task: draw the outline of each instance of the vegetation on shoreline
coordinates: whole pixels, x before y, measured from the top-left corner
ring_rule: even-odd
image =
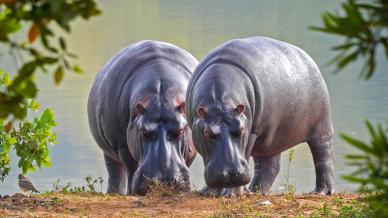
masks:
[[[160,183],[153,183],[150,192],[144,196],[135,196],[111,195],[102,193],[101,186],[103,182],[102,177],[96,178],[89,176],[84,178],[85,186],[74,186],[69,183],[61,185],[59,179],[54,182],[52,190],[39,195],[25,196],[18,193],[12,196],[0,196],[0,217],[17,216],[45,217],[50,216],[59,216],[63,217],[80,216],[105,217],[107,216],[120,217],[244,217],[366,217],[372,216],[375,211],[361,194],[340,193],[330,196],[326,196],[311,194],[296,194],[288,191],[283,194],[271,194],[266,196],[256,193],[252,193],[240,196],[220,197],[201,196],[200,192],[182,192],[173,188]]]
[[[44,217],[50,216],[54,217],[59,216],[63,217],[80,216],[103,217],[109,216],[116,217],[233,217],[369,217],[373,211],[363,199],[362,195],[340,193],[332,196],[326,196],[306,194],[293,195],[292,199],[288,198],[285,194],[278,194],[266,196],[255,193],[247,195],[224,198],[205,197],[196,192],[188,193],[177,192],[174,190],[163,189],[154,191],[145,196],[134,196],[106,195],[89,192],[67,193],[69,194],[55,193],[48,193],[41,195],[35,195],[28,198],[19,194],[5,198],[0,198],[0,217],[17,216]]]

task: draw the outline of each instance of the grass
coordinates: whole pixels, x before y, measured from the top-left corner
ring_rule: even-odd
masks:
[[[27,197],[19,194],[6,198],[0,198],[0,217],[22,216],[41,217],[78,217],[82,216],[99,217],[212,217],[368,217],[371,208],[363,200],[361,195],[341,193],[332,196],[326,196],[307,194],[294,194],[292,200],[288,199],[286,194],[276,194],[265,196],[255,193],[240,196],[215,198],[202,196],[198,193],[193,192],[189,193],[177,191],[165,186],[157,186],[150,193],[145,196],[133,196],[111,195],[96,194],[91,192],[84,192],[67,193],[53,192],[42,195],[34,195]],[[272,204],[262,204],[267,200]]]
[[[94,178],[90,175],[83,178],[86,183],[86,185],[82,186],[75,186],[69,182],[65,185],[61,185],[60,183],[60,179],[55,180],[52,186],[52,190],[47,192],[43,193],[43,195],[50,195],[54,193],[70,194],[79,193],[88,193],[99,194],[103,195],[102,185],[104,181],[102,177]],[[98,183],[100,189],[101,190],[97,191],[97,187]]]
[[[40,195],[34,195],[27,197],[19,194],[6,198],[0,198],[0,217],[19,216],[31,216],[44,217],[48,216],[61,217],[83,216],[102,217],[110,216],[115,217],[329,217],[373,217],[373,209],[360,194],[339,193],[332,196],[325,196],[309,194],[295,194],[295,185],[290,183],[289,178],[290,166],[293,159],[293,151],[289,156],[289,166],[284,178],[288,188],[284,194],[273,194],[266,196],[257,193],[253,193],[240,196],[224,197],[205,197],[196,192],[183,192],[152,179],[149,193],[144,196],[127,196],[102,194],[102,188],[103,178],[84,177],[85,185],[81,186],[74,186],[70,183],[60,186],[60,180],[56,180],[53,185],[53,190]]]

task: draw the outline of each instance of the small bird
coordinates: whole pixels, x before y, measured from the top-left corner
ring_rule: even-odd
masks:
[[[22,191],[25,192],[31,191],[32,194],[34,192],[39,193],[39,191],[37,190],[29,179],[21,174],[19,174],[18,179],[19,179],[18,184]]]

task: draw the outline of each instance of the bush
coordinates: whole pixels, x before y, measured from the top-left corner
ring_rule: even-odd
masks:
[[[360,190],[363,191],[368,190],[372,193],[366,198],[370,201],[372,207],[376,208],[376,216],[388,217],[388,139],[388,129],[379,124],[374,127],[369,121],[365,121],[371,138],[370,142],[364,142],[353,138],[347,135],[343,134],[340,136],[348,143],[359,150],[359,154],[348,154],[346,157],[349,162],[348,164],[357,168],[352,174],[343,177],[347,180],[361,185]]]
[[[23,175],[29,171],[34,171],[37,167],[41,169],[41,166],[50,166],[51,162],[49,156],[48,144],[55,144],[56,135],[51,132],[51,128],[57,125],[56,124],[54,114],[52,110],[46,108],[39,117],[35,117],[31,120],[25,119],[23,121],[19,122],[17,127],[13,127],[15,124],[13,120],[9,121],[0,118],[0,181],[4,181],[4,178],[10,173],[10,160],[9,155],[12,148],[16,150],[16,153],[19,158],[18,166],[22,169]],[[22,103],[25,108],[32,112],[36,112],[39,107],[38,103],[32,100],[26,99]],[[0,89],[4,89],[4,87],[10,84],[12,80],[7,75],[0,71]]]

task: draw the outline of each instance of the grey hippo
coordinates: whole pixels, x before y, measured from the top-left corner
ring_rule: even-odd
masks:
[[[281,41],[264,37],[252,37],[250,38],[233,40],[225,43],[210,52],[198,66],[191,79],[187,90],[186,101],[187,120],[192,130],[193,140],[197,150],[202,156],[205,167],[205,177],[206,185],[203,190],[203,194],[220,195],[240,194],[249,191],[246,186],[250,181],[250,191],[268,193],[276,176],[279,172],[280,156],[283,151],[303,142],[307,142],[313,157],[316,174],[316,186],[314,191],[325,195],[334,193],[333,170],[334,155],[331,143],[333,132],[328,89],[318,68],[311,57],[298,47]],[[248,162],[251,155],[254,160],[254,175],[252,180],[249,170]]]
[[[157,41],[142,41],[130,45],[117,53],[109,60],[98,74],[91,89],[88,101],[88,114],[90,129],[99,147],[103,150],[105,162],[108,173],[108,193],[146,194],[154,180],[178,187],[183,190],[190,190],[190,183],[188,169],[196,155],[196,151],[191,139],[191,131],[188,127],[185,115],[185,99],[186,89],[190,78],[198,62],[193,56],[186,51],[171,44]]]

